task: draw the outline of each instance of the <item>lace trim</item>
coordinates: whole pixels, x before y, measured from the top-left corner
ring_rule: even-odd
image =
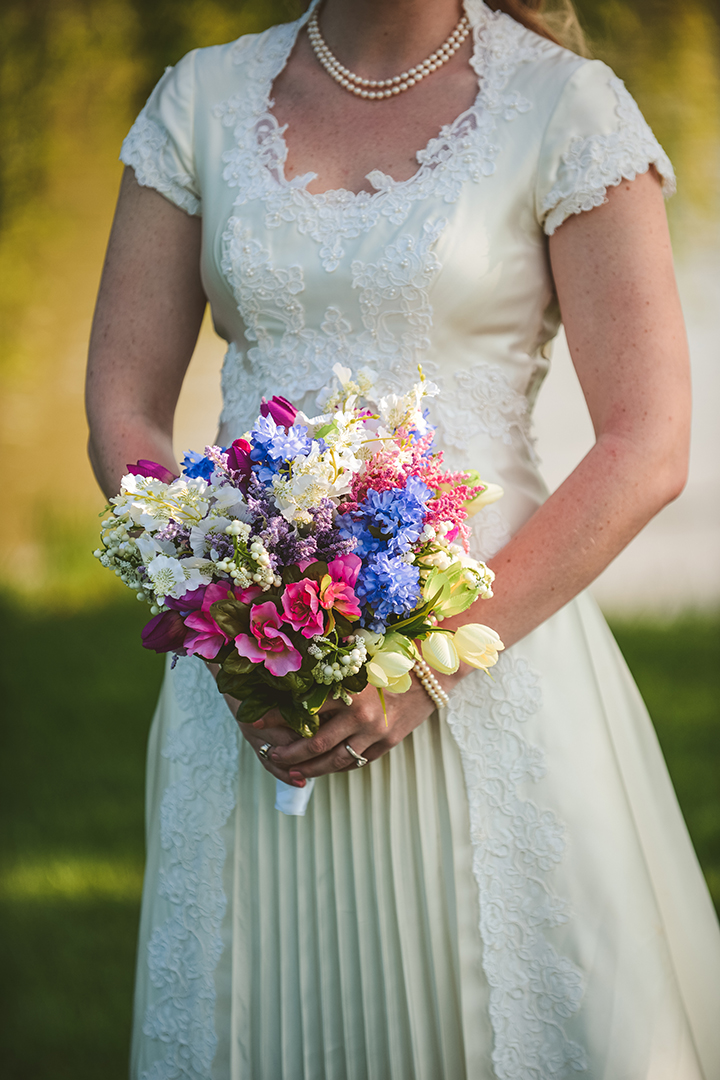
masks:
[[[159,992],[147,1007],[143,1029],[144,1034],[161,1042],[165,1056],[142,1074],[141,1080],[208,1080],[217,1044],[214,1022],[215,998],[214,972],[222,952],[221,924],[227,904],[221,883],[226,854],[220,832],[234,808],[238,750],[237,736],[232,719],[207,670],[197,659],[182,659],[171,677],[184,718],[169,735],[162,753],[172,764],[172,779],[164,793],[161,806],[161,845],[165,854],[159,876],[158,895],[170,906],[171,915],[153,931],[148,944],[148,965],[151,982]]]
[[[307,191],[307,185],[318,174],[310,173],[287,180],[283,169],[288,154],[283,131],[272,112],[271,86],[285,64],[303,20],[272,29],[260,36],[254,48],[244,42],[238,43],[235,61],[247,66],[247,88],[213,109],[224,125],[233,128],[237,146],[223,155],[225,166],[223,176],[230,187],[237,189],[236,206],[258,198],[266,202],[266,227],[275,228],[286,222],[295,222],[300,233],[311,237],[320,247],[321,264],[329,273],[337,268],[344,254],[343,241],[368,232],[382,217],[399,226],[406,221],[414,202],[431,197],[449,204],[458,200],[464,182],[477,182],[494,172],[499,147],[494,138],[498,117],[508,121],[533,106],[517,93],[503,94],[506,84],[518,66],[539,56],[545,44],[507,16],[490,12],[481,0],[466,0],[466,10],[473,26],[475,48],[472,63],[481,81],[474,105],[448,125],[417,154],[419,169],[408,180],[398,181],[376,169],[366,177],[376,190],[356,193],[341,188],[316,195]]]
[[[426,222],[419,238],[404,234],[383,249],[381,257],[374,264],[355,259],[351,267],[353,289],[357,290],[358,312],[363,327],[354,327],[349,316],[334,305],[327,308],[319,330],[305,326],[305,312],[299,297],[305,288],[303,270],[298,264],[278,269],[271,264],[269,251],[258,241],[242,218],[232,217],[223,238],[222,270],[231,284],[250,347],[244,364],[241,352],[232,345],[226,356],[222,379],[224,406],[221,421],[238,429],[254,421],[262,394],[270,384],[276,391],[298,402],[324,387],[339,356],[355,367],[369,366],[378,372],[377,391],[382,394],[403,389],[416,374],[418,355],[428,347],[432,313],[428,292],[441,266],[433,249],[447,221]],[[425,367],[429,376],[434,376],[434,365]]]
[[[585,1050],[566,1036],[562,1025],[580,1006],[583,993],[582,972],[566,958],[561,957],[542,931],[568,922],[567,905],[553,894],[548,876],[563,857],[565,845],[563,826],[551,810],[542,809],[519,793],[522,783],[539,780],[546,772],[542,752],[524,738],[521,725],[538,712],[541,702],[538,678],[523,658],[505,652],[494,670],[492,683],[480,672],[467,676],[452,693],[446,719],[461,752],[469,802],[473,868],[479,890],[480,922],[485,970],[490,988],[490,1015],[495,1037],[492,1058],[498,1080],[549,1080],[567,1075],[567,1067],[580,1072],[588,1067]]]
[[[623,179],[633,180],[654,164],[663,179],[663,191],[667,198],[676,191],[674,171],[669,160],[621,79],[613,76],[609,82],[617,97],[616,114],[619,120],[618,130],[611,134],[599,134],[583,138],[577,135],[571,139],[567,150],[563,155],[558,180],[542,202],[542,211],[548,212],[544,224],[545,232],[550,236],[568,216],[590,210],[606,201],[606,188],[619,185]]]
[[[194,184],[193,177],[186,172],[178,169],[172,150],[170,135],[162,124],[148,116],[145,105],[122,144],[120,159],[123,163],[133,168],[139,185],[155,189],[190,215],[197,216],[201,214],[201,201],[191,190]]]

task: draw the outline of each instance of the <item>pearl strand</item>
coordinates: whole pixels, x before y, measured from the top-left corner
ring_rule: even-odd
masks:
[[[308,35],[311,46],[319,62],[331,77],[343,88],[361,98],[371,100],[386,99],[406,91],[446,63],[462,45],[470,32],[470,25],[466,15],[462,16],[456,27],[440,48],[431,54],[425,61],[390,79],[378,80],[362,78],[342,65],[328,47],[320,31],[318,21],[318,13],[317,8],[308,23]]]
[[[449,698],[430,668],[424,660],[420,658],[415,663],[412,670],[417,676],[420,682],[430,698],[438,709],[448,706]]]

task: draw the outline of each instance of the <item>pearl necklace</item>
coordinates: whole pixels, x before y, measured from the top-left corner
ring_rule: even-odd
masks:
[[[308,23],[308,34],[311,46],[319,62],[327,72],[338,84],[349,92],[364,99],[376,100],[389,98],[409,89],[447,62],[461,46],[471,31],[467,15],[463,15],[456,27],[440,48],[431,54],[425,61],[390,79],[378,80],[362,78],[342,65],[330,50],[321,34],[318,23],[318,12],[316,7]]]

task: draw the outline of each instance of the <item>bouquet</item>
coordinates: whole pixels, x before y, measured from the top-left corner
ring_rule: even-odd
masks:
[[[142,631],[143,646],[156,651],[199,656],[218,665],[217,689],[239,700],[238,721],[251,723],[276,706],[289,726],[304,737],[317,731],[319,711],[329,697],[349,703],[370,682],[383,695],[409,690],[412,670],[421,658],[438,672],[453,673],[461,660],[486,671],[495,663],[503,643],[491,628],[469,623],[453,633],[441,624],[492,593],[493,571],[469,555],[467,517],[502,494],[500,487],[481,483],[477,473],[445,471],[423,401],[438,389],[423,377],[404,395],[389,395],[372,404],[373,375],[365,370],[356,377],[339,363],[334,369],[336,382],[317,399],[321,414],[310,418],[279,395],[264,401],[253,429],[227,447],[213,446],[185,454],[180,478],[154,462],[138,461],[123,478],[120,493],[108,504],[96,557],[151,606],[152,617]]]

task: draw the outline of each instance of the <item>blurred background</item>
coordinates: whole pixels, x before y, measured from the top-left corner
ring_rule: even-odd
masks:
[[[290,0],[2,0],[0,23],[0,451],[5,461],[0,537],[0,691],[4,705],[1,799],[0,906],[4,930],[0,958],[4,975],[0,1061],[8,1078],[125,1077],[132,977],[143,855],[142,812],[144,748],[163,661],[139,648],[140,606],[91,557],[103,502],[86,461],[82,379],[91,316],[121,171],[117,158],[122,138],[161,72],[191,48],[226,41],[298,14]],[[669,205],[678,276],[690,337],[696,398],[691,475],[686,492],[650,525],[593,586],[648,702],[712,893],[720,904],[720,432],[717,416],[720,378],[720,0],[583,0],[576,4],[594,55],[609,62],[626,82],[676,166],[680,193]],[[592,444],[592,428],[562,339],[535,414],[539,446],[549,486],[556,487]],[[175,449],[203,446],[214,439],[223,346],[206,321],[179,404]]]

